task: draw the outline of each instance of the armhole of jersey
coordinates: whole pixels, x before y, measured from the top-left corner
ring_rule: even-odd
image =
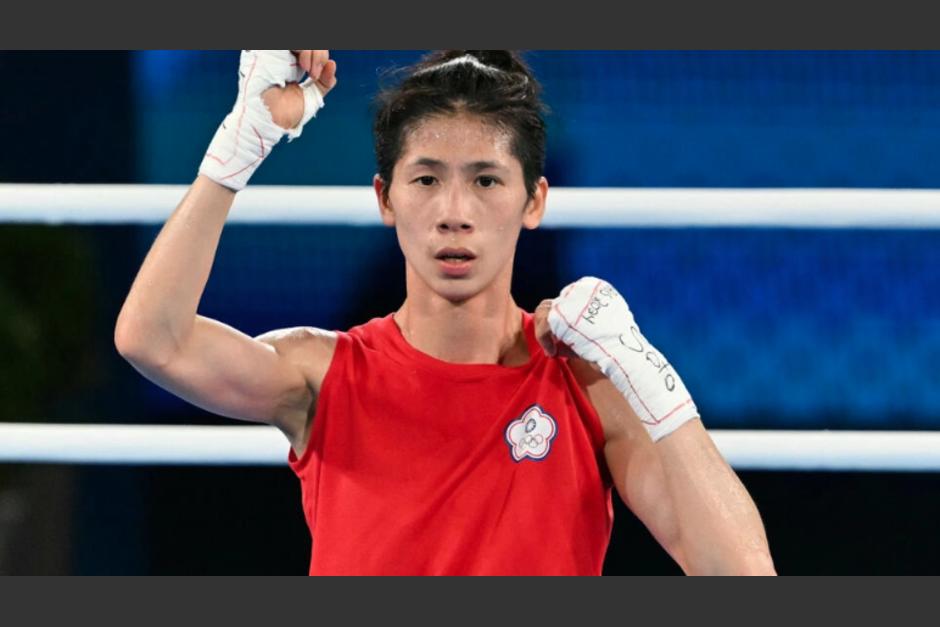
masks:
[[[302,455],[298,458],[292,447],[289,448],[288,463],[292,470],[299,475],[304,471],[308,464],[313,451],[318,445],[324,427],[323,423],[327,414],[334,388],[341,384],[336,380],[341,380],[347,359],[347,353],[351,344],[352,340],[348,333],[338,331],[336,345],[317,397],[312,426],[308,441]]]
[[[582,389],[566,360],[565,371],[576,402],[586,415],[587,424],[595,447],[597,464],[603,478],[608,487],[613,486],[613,479],[606,462],[604,451],[606,443],[603,427],[600,417],[590,399]]]

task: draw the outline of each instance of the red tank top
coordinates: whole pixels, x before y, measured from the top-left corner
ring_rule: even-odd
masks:
[[[565,359],[545,357],[535,338],[533,316],[522,312],[530,359],[524,366],[512,367],[484,364],[453,364],[436,359],[407,344],[391,314],[339,334],[332,362],[322,385],[309,442],[301,458],[289,453],[289,464],[300,479],[304,513],[313,538],[310,575],[600,575],[612,527],[611,481],[603,458],[604,435],[597,414],[580,389]]]

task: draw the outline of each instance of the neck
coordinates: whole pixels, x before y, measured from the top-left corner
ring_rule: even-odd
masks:
[[[508,366],[523,365],[529,357],[520,311],[509,292],[509,280],[499,280],[489,288],[465,301],[453,302],[435,293],[409,270],[407,274],[407,297],[401,308],[395,313],[394,318],[407,342],[418,350],[438,359],[453,363],[498,364]]]

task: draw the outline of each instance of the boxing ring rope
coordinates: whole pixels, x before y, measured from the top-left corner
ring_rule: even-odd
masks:
[[[212,426],[21,424],[0,424],[0,462],[25,463],[164,465],[230,465],[275,466],[285,465],[289,449],[288,441],[276,428],[265,426]],[[940,432],[860,431],[783,431],[711,430],[710,434],[727,461],[738,470],[864,471],[940,471]]]
[[[551,188],[548,197],[548,206],[543,227],[721,227],[732,226],[814,228],[940,228],[940,190],[847,189],[585,188]],[[0,223],[89,224],[161,224],[186,193],[186,186],[148,185],[0,184]],[[252,186],[238,194],[228,222],[243,223],[380,225],[374,192],[371,187],[303,186]]]
[[[940,190],[833,189],[551,188],[544,226],[549,228],[626,227],[730,227],[940,229]],[[127,464],[180,465],[255,465],[272,466],[285,465],[290,445],[277,429],[265,426],[197,426],[0,423],[0,463]],[[729,463],[740,470],[875,471],[940,471],[940,431],[780,431],[710,430],[710,434]],[[159,185],[71,185],[0,184],[0,223],[60,224],[162,224],[185,194],[187,186]],[[263,224],[329,224],[363,226],[380,224],[373,191],[370,187],[253,186],[238,194],[228,223]]]

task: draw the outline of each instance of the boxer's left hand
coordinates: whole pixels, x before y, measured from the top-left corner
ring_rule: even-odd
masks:
[[[558,298],[541,302],[535,313],[536,336],[546,355],[559,357],[576,356],[594,364],[608,377],[630,404],[655,441],[667,435],[687,421],[699,417],[697,409],[682,380],[665,358],[641,333],[625,300],[609,283],[593,277],[585,277],[564,288]]]

